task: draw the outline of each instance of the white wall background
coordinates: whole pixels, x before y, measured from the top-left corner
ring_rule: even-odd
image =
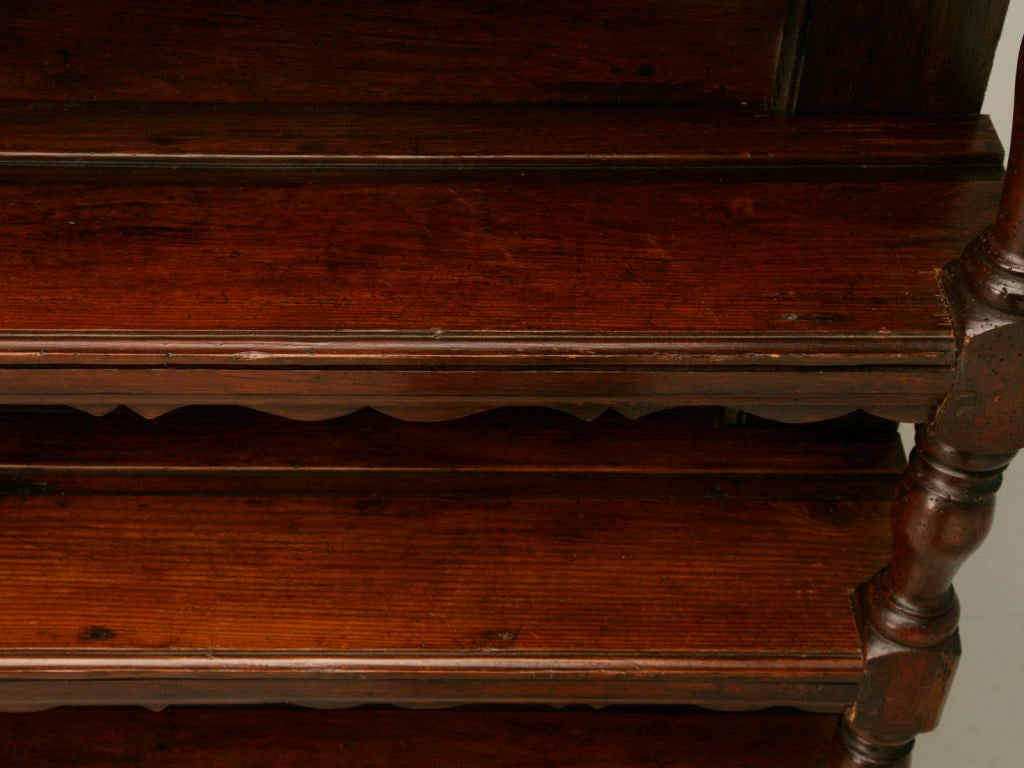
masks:
[[[997,503],[996,521],[987,542],[963,568],[955,584],[962,603],[961,635],[965,652],[939,729],[918,739],[913,760],[915,768],[1024,768],[1024,451],[1007,472]],[[1024,0],[1012,0],[995,61],[983,110],[990,115],[1005,146],[1009,141],[1017,53],[1024,30]]]

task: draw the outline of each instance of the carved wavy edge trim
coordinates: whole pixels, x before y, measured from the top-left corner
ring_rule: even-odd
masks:
[[[289,405],[285,403],[243,403],[238,406],[280,417],[300,421],[319,421],[345,417],[365,408],[399,420],[415,422],[432,422],[453,420],[504,407],[500,404],[478,405],[443,404],[429,405],[370,405],[362,404]],[[762,418],[785,423],[809,423],[829,420],[860,411],[896,422],[921,423],[928,421],[930,409],[917,406],[896,406],[880,407],[866,404],[851,406],[786,406],[756,405],[750,406],[722,403],[719,407],[740,411]],[[678,404],[620,404],[616,405],[586,404],[579,405],[553,404],[538,406],[572,415],[586,422],[592,421],[608,411],[614,411],[630,419],[638,419],[656,413],[689,405],[682,401]],[[104,416],[119,408],[125,408],[147,419],[154,419],[179,409],[203,403],[118,402],[88,403],[75,402],[69,406],[97,417]]]

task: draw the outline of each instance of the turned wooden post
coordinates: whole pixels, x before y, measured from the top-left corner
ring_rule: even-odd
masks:
[[[866,661],[866,673],[857,702],[844,714],[832,764],[841,768],[908,766],[915,735],[935,728],[960,654],[958,631],[959,606],[951,582],[963,562],[983,541],[991,525],[995,496],[1005,467],[1024,444],[1024,136],[1024,46],[1018,61],[1014,120],[1008,168],[996,223],[968,245],[962,257],[943,269],[942,278],[957,336],[958,356],[953,388],[928,425],[918,425],[914,452],[893,500],[893,550],[891,563],[857,591],[854,603]]]
[[[992,522],[995,493],[1001,481],[1001,473],[1014,454],[981,455],[963,452],[938,439],[926,426],[917,429],[917,443],[893,501],[893,561],[855,594],[855,608],[864,646],[867,673],[856,705],[848,711],[841,727],[839,766],[908,766],[915,735],[935,728],[961,651],[957,631],[959,605],[951,581],[963,562],[983,542]]]

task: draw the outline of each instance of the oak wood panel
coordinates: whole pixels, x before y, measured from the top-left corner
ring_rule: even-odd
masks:
[[[304,0],[283,4],[270,0],[216,5],[190,0],[169,4],[35,0],[8,7],[0,37],[0,99],[67,101],[162,101],[267,103],[425,101],[429,102],[658,101],[727,105],[751,110],[764,109],[770,97],[785,0],[689,0],[639,0],[625,4],[529,0],[519,3],[401,0],[395,2]]]
[[[708,768],[810,768],[820,766],[835,727],[835,717],[778,712],[737,715],[649,710],[615,712],[489,711],[356,711],[334,712],[290,710],[173,709],[158,713],[127,709],[69,709],[44,713],[0,716],[0,732],[8,768],[107,768],[112,765],[133,768],[323,768],[336,765],[417,768],[429,765],[551,768],[585,765],[595,768]]]
[[[28,102],[0,104],[0,119],[6,128],[0,138],[0,171],[9,179],[17,168],[32,168],[36,179],[44,169],[62,169],[63,175],[100,178],[103,170],[131,168],[133,182],[156,176],[159,170],[167,180],[205,169],[210,173],[305,172],[304,180],[321,180],[330,172],[367,166],[393,169],[456,166],[462,175],[473,165],[491,170],[506,165],[520,171],[531,166],[638,167],[720,165],[763,166],[771,164],[830,165],[1001,165],[1001,148],[988,119],[982,116],[898,118],[817,118],[783,119],[711,113],[670,106],[498,105],[476,106],[428,105],[271,105],[53,104]]]
[[[904,334],[924,334],[943,350],[952,342],[950,325],[934,273],[990,215],[999,193],[999,181],[897,177],[888,183],[836,179],[827,183],[759,181],[756,176],[719,183],[566,183],[338,184],[260,187],[160,185],[140,187],[0,186],[5,225],[0,234],[0,276],[8,293],[0,309],[0,327],[13,329],[300,331],[318,330],[491,331],[650,332],[696,334],[761,333],[847,339],[852,335],[880,341]]]

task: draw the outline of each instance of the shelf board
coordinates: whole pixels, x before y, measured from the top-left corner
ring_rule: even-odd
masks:
[[[783,364],[815,353],[854,364],[948,364],[953,333],[934,271],[953,258],[993,211],[1001,181],[895,177],[888,182],[836,178],[827,183],[748,178],[637,183],[571,181],[561,183],[489,182],[281,185],[0,186],[6,225],[0,234],[1,276],[10,293],[0,308],[0,353],[10,359],[18,347],[12,331],[46,331],[22,342],[22,356],[38,364],[65,364],[67,356],[114,352],[127,335],[136,349],[168,364],[191,362],[163,331],[191,333],[216,348],[222,332],[243,344],[266,333],[333,340],[335,346],[292,356],[313,367],[340,363],[361,355],[348,344],[376,336],[378,365],[446,363],[447,341],[470,343],[510,365],[519,342],[553,346],[552,362],[600,365],[607,361],[601,341],[619,342],[620,354],[650,365]],[[242,366],[272,361],[231,352],[218,364]],[[93,341],[62,350],[60,339]]]
[[[226,478],[213,496],[197,465],[216,456],[216,448],[201,449],[198,462],[169,461],[160,484],[155,449],[129,430],[123,453],[142,445],[141,456],[99,473],[85,460],[97,432],[86,431],[63,469],[46,462],[46,446],[28,441],[29,466],[21,468],[24,495],[5,497],[0,522],[0,622],[0,709],[38,709],[65,704],[295,703],[329,707],[365,703],[448,704],[476,702],[590,704],[655,702],[749,709],[780,704],[836,712],[852,700],[862,673],[861,647],[849,602],[850,591],[888,560],[888,497],[898,466],[893,431],[848,431],[845,439],[868,457],[859,471],[830,474],[815,464],[828,430],[787,428],[734,428],[706,444],[707,429],[677,429],[672,460],[661,457],[666,440],[637,445],[647,431],[685,427],[687,420],[671,414],[632,423],[611,415],[588,426],[535,414],[493,414],[462,425],[397,425],[393,434],[370,441],[366,457],[347,464],[372,425],[387,428],[379,414],[337,424],[337,463],[312,462],[322,495],[295,495],[303,477],[292,475],[267,494],[263,482],[280,483],[281,465],[304,432],[264,430],[264,444],[280,446],[252,457],[263,465],[238,473],[238,441],[221,451]],[[34,472],[89,476],[54,487],[30,482]],[[489,438],[445,448],[462,426]],[[553,436],[549,450],[526,462],[529,447]],[[792,443],[772,468],[769,449],[787,439]],[[99,442],[94,455],[109,461],[112,445]],[[745,470],[743,458],[757,451],[766,457]],[[756,492],[761,476],[777,499]],[[420,450],[401,450],[410,439],[423,441]],[[143,476],[131,494],[132,470]],[[322,430],[312,448],[326,445]],[[208,435],[223,425],[211,419]]]
[[[823,765],[835,726],[836,717],[779,712],[732,715],[691,711],[437,711],[353,711],[335,712],[288,710],[172,709],[159,713],[104,708],[0,716],[0,730],[7,768],[62,768],[72,762],[78,768],[106,768],[112,764],[128,768],[224,768],[272,766],[276,768],[325,768],[338,765],[385,768],[419,768],[426,765],[554,768],[585,765],[595,768],[708,768],[816,768]]]
[[[236,404],[325,419],[363,407],[426,409],[422,418],[441,418],[506,405],[605,407],[731,406],[795,420],[823,418],[866,407],[900,420],[924,420],[950,389],[955,337],[936,272],[992,219],[1003,176],[999,144],[986,118],[783,119],[695,112],[677,107],[466,106],[14,105],[0,107],[6,128],[0,150],[4,301],[0,309],[0,403],[63,404],[102,412],[122,403],[149,414],[188,404]]]

